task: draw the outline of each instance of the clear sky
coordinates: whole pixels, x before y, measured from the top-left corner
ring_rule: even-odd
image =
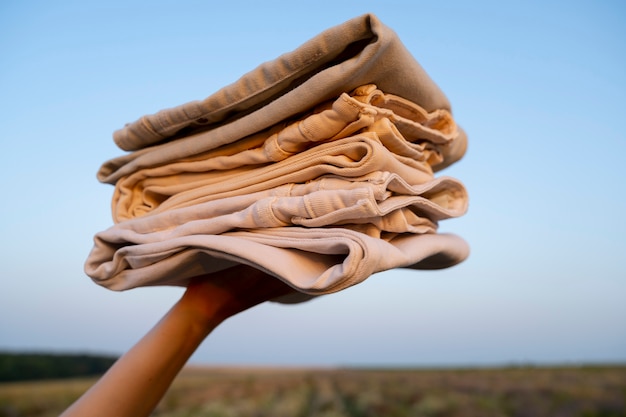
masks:
[[[424,272],[397,270],[381,273],[348,290],[296,306],[265,304],[230,320],[208,338],[191,361],[210,364],[313,365],[479,365],[602,362],[626,361],[626,135],[624,131],[626,92],[626,7],[621,1],[529,1],[523,2],[467,1],[317,1],[313,7],[285,1],[248,2],[170,1],[3,1],[0,8],[0,134],[2,144],[0,224],[0,279],[0,349],[54,350],[120,354],[126,350],[158,320],[183,292],[177,288],[143,288],[115,294],[94,284],[81,270],[95,233],[111,225],[109,205],[113,187],[98,183],[94,175],[102,162],[124,153],[113,145],[111,132],[143,115],[205,97],[265,61],[291,50],[325,29],[369,11],[391,27],[450,99],[456,119],[469,133],[470,146],[465,159],[443,172],[462,180],[470,191],[470,211],[463,218],[442,222],[441,230],[460,234],[471,244],[472,254],[466,262],[449,270]]]

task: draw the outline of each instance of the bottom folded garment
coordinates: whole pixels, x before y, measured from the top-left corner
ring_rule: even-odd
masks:
[[[382,238],[371,237],[365,233],[345,228],[320,228],[280,227],[227,232],[219,235],[189,235],[158,242],[127,246],[119,241],[117,247],[95,245],[85,265],[85,271],[96,283],[113,290],[123,290],[142,286],[161,285],[185,286],[192,277],[222,270],[237,264],[246,264],[264,271],[288,284],[300,292],[286,299],[275,300],[282,302],[298,302],[307,300],[314,296],[336,292],[361,282],[375,273],[395,268],[434,269],[450,267],[464,260],[469,255],[469,247],[462,238],[451,234],[390,234]]]

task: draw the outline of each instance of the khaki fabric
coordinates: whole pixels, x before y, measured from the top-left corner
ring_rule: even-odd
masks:
[[[468,256],[468,244],[460,237],[450,234],[393,234],[386,240],[346,228],[317,228],[281,227],[277,228],[237,230],[217,235],[194,234],[147,244],[127,245],[120,241],[113,257],[103,250],[104,245],[97,245],[89,256],[86,269],[95,282],[110,289],[123,290],[144,286],[163,285],[185,285],[191,277],[222,270],[238,263],[246,264],[269,273],[306,295],[319,295],[337,292],[363,281],[375,273],[395,268],[431,269],[452,266]]]
[[[153,285],[185,285],[192,277],[222,270],[241,262],[264,271],[297,289],[298,294],[280,302],[297,302],[348,288],[379,272],[395,268],[436,269],[456,265],[469,255],[469,245],[459,236],[438,233],[439,222],[464,215],[468,207],[468,194],[460,180],[435,174],[464,156],[468,138],[455,121],[447,98],[400,42],[396,34],[372,15],[363,15],[325,31],[293,51],[265,63],[202,101],[195,101],[140,118],[114,133],[114,142],[129,153],[105,162],[97,173],[100,181],[114,185],[112,202],[113,226],[95,235],[93,247],[85,263],[85,272],[97,283],[114,291]]]
[[[120,177],[135,170],[134,159],[141,158],[149,166],[168,161],[153,161],[164,154],[173,159],[181,159],[236,141],[282,122],[286,119],[308,111],[318,105],[363,85],[374,84],[383,91],[403,97],[430,112],[443,109],[450,111],[449,101],[439,88],[401,42],[395,32],[380,22],[376,16],[368,14],[353,19],[323,32],[293,51],[261,65],[235,82],[201,101],[194,101],[150,115],[145,116],[114,133],[114,140],[124,150],[141,150],[107,162],[97,174],[101,181],[112,183]],[[461,156],[465,151],[466,141],[462,131],[459,139],[449,151]],[[439,170],[460,158],[445,158],[435,169]],[[209,130],[211,135],[195,137],[191,134]],[[168,146],[175,139],[187,139],[172,146]],[[152,150],[165,151],[155,156]],[[157,143],[161,147],[153,148]]]
[[[395,155],[401,156],[408,165],[420,164],[425,172],[432,173],[432,166],[442,161],[445,148],[451,147],[458,136],[458,130],[450,113],[444,110],[429,113],[420,107],[399,97],[386,94],[371,84],[357,89],[350,95],[344,93],[339,98],[300,120],[279,126],[196,156],[162,165],[140,169],[118,180],[113,201],[113,219],[119,221],[148,213],[169,197],[193,188],[205,194],[212,194],[217,191],[203,188],[203,183],[214,181],[225,182],[244,173],[275,162],[288,160],[269,169],[273,172],[283,165],[297,164],[298,158],[289,158],[322,143],[349,137],[355,133],[373,132],[378,141]],[[337,154],[331,149],[323,148],[317,153]],[[423,180],[416,176],[414,182]],[[250,175],[262,175],[256,171]]]
[[[279,122],[285,118],[308,110],[313,106],[365,84],[374,83],[389,94],[398,94],[430,111],[450,108],[448,100],[424,70],[400,42],[395,32],[381,23],[377,16],[366,14],[324,31],[295,50],[263,64],[243,76],[239,80],[201,101],[195,101],[142,118],[114,133],[114,141],[124,150],[137,150],[176,136],[180,136],[182,131],[196,128],[204,130],[252,115],[237,125],[247,132],[239,137],[254,133],[254,129],[266,128]]]

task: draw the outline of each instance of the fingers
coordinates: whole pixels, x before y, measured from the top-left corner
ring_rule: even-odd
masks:
[[[266,301],[286,295],[295,291],[294,289],[278,279],[264,272],[246,265],[239,265],[226,270],[195,277],[190,282],[182,300],[204,318],[211,321],[222,320]]]

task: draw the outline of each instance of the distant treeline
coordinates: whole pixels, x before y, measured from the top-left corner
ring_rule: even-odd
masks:
[[[99,375],[103,373],[114,363],[117,358],[112,356],[105,356],[82,354],[25,353],[0,352],[0,382],[69,378],[75,377]]]

